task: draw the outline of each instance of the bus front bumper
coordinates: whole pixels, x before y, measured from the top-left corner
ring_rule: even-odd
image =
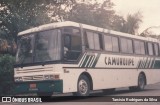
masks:
[[[16,94],[25,93],[47,93],[51,92],[54,93],[52,92],[62,93],[63,91],[63,81],[61,80],[57,80],[51,81],[51,80],[49,81],[34,81],[30,82],[32,81],[28,82],[17,82],[15,83],[16,87],[15,90]]]

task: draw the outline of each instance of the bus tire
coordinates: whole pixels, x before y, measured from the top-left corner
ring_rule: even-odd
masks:
[[[90,83],[88,77],[84,75],[81,75],[78,80],[77,87],[77,92],[73,95],[80,96],[89,96],[90,90]]]
[[[129,87],[129,90],[133,92],[137,91],[141,91],[145,89],[144,88],[146,84],[146,79],[144,74],[142,73],[140,73],[138,77],[138,86],[133,86]]]
[[[146,84],[146,79],[144,74],[142,73],[140,73],[138,77],[138,83],[137,90],[140,91],[144,90],[144,88]]]

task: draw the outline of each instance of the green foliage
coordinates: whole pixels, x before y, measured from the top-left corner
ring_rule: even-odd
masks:
[[[142,24],[142,14],[139,12],[138,12],[134,14],[128,14],[127,19],[124,23],[123,27],[122,32],[133,34],[138,34],[138,32],[137,32],[139,28],[140,24],[141,22]]]
[[[0,55],[0,95],[8,95],[13,94],[14,83],[13,79],[14,81],[13,76],[14,72],[13,67],[14,61],[15,63],[15,58],[13,56],[9,55]]]
[[[98,2],[88,4],[84,3],[76,3],[71,9],[68,13],[67,19],[66,17],[65,20],[69,20],[82,23],[96,26],[106,28],[113,29],[114,25],[113,25],[116,20],[117,19],[113,19],[117,16],[115,13],[115,12],[112,7],[113,7],[114,4],[109,0],[104,0],[103,3],[96,3]]]
[[[0,0],[0,28],[0,32],[4,32],[3,37],[5,36],[5,39],[12,41],[17,39],[17,33],[24,30],[44,24],[45,24],[57,21],[64,21],[69,20],[78,22],[92,25],[100,27],[107,28],[119,31],[130,33],[134,33],[135,29],[139,28],[139,23],[141,20],[141,18],[139,14],[129,15],[126,21],[125,20],[122,16],[117,15],[113,9],[114,4],[109,0],[103,0],[103,2],[98,4],[98,0],[97,0],[93,3],[92,3],[85,1],[80,3],[78,0],[61,0],[64,1],[60,3],[56,3],[56,0],[31,0],[33,1],[27,0]]]

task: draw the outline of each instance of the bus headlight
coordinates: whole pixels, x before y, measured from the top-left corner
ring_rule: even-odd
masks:
[[[15,82],[18,82],[23,81],[22,77],[14,77]]]
[[[44,79],[47,80],[55,80],[59,79],[59,75],[44,75]]]
[[[46,80],[50,80],[50,75],[45,75],[44,78]]]

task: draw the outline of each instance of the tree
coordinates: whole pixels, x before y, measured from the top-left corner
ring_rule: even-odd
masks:
[[[14,47],[12,46],[16,41],[18,32],[34,27],[44,24],[45,24],[58,21],[64,21],[68,20],[83,23],[100,27],[129,33],[134,34],[138,28],[141,21],[140,13],[139,13],[132,15],[128,15],[127,21],[125,21],[123,17],[115,14],[115,12],[113,9],[114,4],[109,0],[103,0],[103,2],[99,4],[98,0],[95,0],[95,2],[78,2],[78,0],[63,0],[63,2],[59,3],[56,2],[56,0],[35,0],[31,1],[25,0],[0,0],[0,33],[4,33],[0,35],[0,39],[6,40],[9,46]]]
[[[153,29],[158,29],[159,31],[160,27],[160,26],[152,26],[147,28],[142,32],[141,32],[140,36],[144,36],[144,37],[149,36],[158,35],[156,36],[160,35],[160,33],[156,34],[157,33],[153,32]]]
[[[65,0],[61,3],[58,3],[54,0],[35,0],[31,1],[25,0],[0,0],[0,32],[4,34],[0,34],[0,38],[4,40],[7,40],[9,46],[13,47],[13,45],[16,41],[18,32],[34,27],[56,21],[59,19],[55,20],[51,19],[50,15],[49,17],[49,12],[51,12],[51,8],[54,7],[54,14],[60,14],[61,12],[59,11],[61,6],[64,4],[71,5],[73,0]],[[2,44],[1,45],[2,49],[4,49],[3,44]],[[1,40],[1,44],[2,42]],[[6,49],[5,50],[6,52]]]
[[[124,32],[132,34],[137,34],[138,28],[139,30],[140,23],[142,23],[142,14],[139,12],[136,13],[132,15],[133,14],[128,14],[127,18],[123,25],[123,27],[121,31]]]
[[[96,2],[94,3],[86,4],[85,2],[83,3],[77,3],[74,5],[73,6],[69,12],[68,11],[68,16],[66,16],[65,20],[67,20],[83,23],[96,26],[99,27],[111,29],[116,29],[117,26],[115,25],[113,25],[115,21],[122,19],[120,18],[116,15],[115,16],[115,11],[113,9],[114,4],[109,0],[105,0],[101,3]]]

